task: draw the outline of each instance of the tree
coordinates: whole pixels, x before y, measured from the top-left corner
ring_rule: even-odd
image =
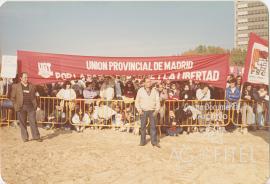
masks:
[[[232,65],[243,66],[244,66],[245,62],[245,60],[247,52],[246,50],[238,49],[235,48],[231,50],[230,53],[230,62]]]
[[[182,53],[182,55],[201,55],[218,54],[222,54],[229,53],[230,55],[230,60],[229,58],[230,64],[231,65],[244,66],[246,54],[248,52],[245,50],[237,49],[235,48],[231,50],[227,50],[223,48],[214,46],[210,46],[200,45],[193,49],[192,49]]]
[[[198,46],[194,49],[192,49],[188,51],[183,53],[182,55],[201,55],[216,54],[223,54],[229,52],[224,49],[220,47],[210,46],[198,45],[200,46]]]

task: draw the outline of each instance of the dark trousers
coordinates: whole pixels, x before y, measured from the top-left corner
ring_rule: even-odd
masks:
[[[36,122],[36,113],[35,109],[31,106],[23,105],[22,109],[19,111],[18,112],[18,118],[21,130],[21,136],[23,140],[25,140],[29,139],[27,128],[27,116],[28,118],[31,130],[31,132],[33,139],[39,139],[40,137],[39,131]]]
[[[151,111],[143,111],[143,114],[141,116],[141,144],[145,144],[146,142],[146,126],[148,118],[149,118],[150,122],[150,131],[151,141],[152,145],[156,145],[157,143],[157,137],[156,124],[154,115],[154,111],[153,110]]]
[[[174,130],[173,130],[169,128],[167,130],[167,132],[166,132],[168,136],[175,136],[181,133],[183,129],[179,127],[178,127]]]
[[[227,114],[227,119],[224,120],[224,123],[227,124],[225,127],[226,130],[230,132],[231,131],[235,130],[236,128],[235,124],[233,123],[237,123],[237,117],[238,119],[237,110],[228,109],[226,110],[225,111],[226,116]]]

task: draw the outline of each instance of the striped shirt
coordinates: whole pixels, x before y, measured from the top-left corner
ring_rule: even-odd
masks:
[[[23,105],[33,105],[31,99],[30,91],[28,83],[27,86],[24,86],[22,83],[23,98]]]

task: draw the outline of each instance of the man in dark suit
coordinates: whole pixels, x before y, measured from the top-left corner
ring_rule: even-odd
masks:
[[[22,73],[20,79],[21,81],[16,84],[13,84],[11,94],[11,99],[14,105],[14,108],[17,113],[20,126],[21,130],[21,136],[24,142],[28,142],[29,138],[27,130],[27,116],[28,118],[31,129],[31,133],[34,141],[35,140],[41,142],[40,134],[36,123],[36,111],[37,107],[36,94],[35,96],[36,91],[35,86],[28,82],[28,77],[27,73]]]

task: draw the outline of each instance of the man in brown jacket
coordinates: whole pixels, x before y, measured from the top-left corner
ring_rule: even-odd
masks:
[[[20,80],[22,81],[16,84],[13,84],[11,94],[11,99],[13,103],[15,111],[17,112],[17,114],[21,130],[21,136],[24,142],[28,142],[29,138],[27,130],[27,116],[29,121],[29,122],[33,139],[38,141],[41,142],[42,140],[40,137],[39,131],[36,122],[36,111],[37,107],[36,94],[35,96],[36,91],[35,86],[29,83],[27,73],[23,73],[22,72]]]

